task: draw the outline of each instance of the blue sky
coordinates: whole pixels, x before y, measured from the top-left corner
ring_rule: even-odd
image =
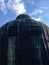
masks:
[[[49,26],[49,0],[0,0],[0,27],[5,24],[5,23],[15,19],[19,14],[25,13],[31,16],[31,18],[36,20],[39,21],[43,22],[44,23],[48,26]]]

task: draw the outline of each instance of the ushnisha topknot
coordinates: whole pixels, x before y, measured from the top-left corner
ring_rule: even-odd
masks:
[[[16,19],[23,19],[24,18],[31,19],[31,17],[26,14],[22,14],[18,15]]]

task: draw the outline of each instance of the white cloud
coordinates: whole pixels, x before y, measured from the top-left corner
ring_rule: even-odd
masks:
[[[21,0],[8,0],[7,4],[6,2],[5,4],[4,0],[0,0],[0,10],[4,12],[5,13],[7,13],[7,9],[12,11],[17,15],[21,14],[26,12],[25,5],[24,7],[24,2]]]
[[[7,6],[8,5],[13,5],[11,4],[15,5],[22,2],[22,0],[8,0]]]
[[[11,0],[15,3],[21,3],[23,1],[21,0]]]
[[[5,0],[0,0],[0,9],[5,15],[7,13],[6,8],[6,6],[4,5],[6,5],[4,1]]]
[[[27,2],[31,5],[35,5],[35,2],[33,1]]]
[[[24,3],[18,3],[17,5],[13,5],[13,9],[17,15],[21,14],[26,12],[24,5]]]
[[[30,14],[33,15],[41,14],[45,11],[40,9],[36,9]]]
[[[40,16],[39,18],[33,18],[33,17],[31,18],[37,21],[41,21],[41,20]]]
[[[41,18],[37,18],[34,20],[41,21]]]
[[[34,10],[30,15],[33,16],[31,15],[43,14],[45,12],[46,8],[47,7],[41,7],[39,8]]]
[[[9,0],[7,4],[8,9],[10,9],[16,13],[16,15],[18,15],[26,12],[26,10],[23,2],[21,1],[23,0]]]

